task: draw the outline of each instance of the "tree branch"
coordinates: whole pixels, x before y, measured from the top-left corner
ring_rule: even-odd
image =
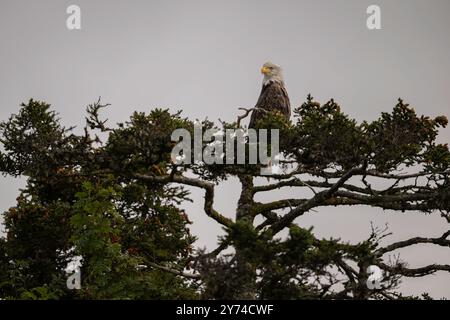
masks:
[[[233,223],[232,220],[222,215],[213,208],[214,194],[214,184],[198,179],[186,177],[178,174],[166,176],[152,176],[138,173],[134,173],[130,175],[133,178],[148,182],[163,183],[168,183],[172,182],[186,185],[193,186],[204,189],[205,193],[204,210],[207,215],[226,227],[231,227]]]
[[[441,237],[435,238],[416,237],[401,241],[393,243],[385,247],[380,248],[376,252],[377,255],[380,256],[388,252],[394,251],[394,250],[406,247],[417,244],[429,243],[438,245],[442,246],[446,246],[450,247],[450,240],[447,240],[447,237],[450,236],[450,230],[447,230]]]
[[[285,228],[299,216],[305,212],[329,199],[344,183],[354,175],[362,172],[365,169],[357,167],[359,168],[352,168],[337,181],[333,186],[326,190],[320,192],[310,199],[293,209],[287,214],[280,219],[270,227],[271,233],[275,234]]]
[[[241,120],[245,119],[255,108],[249,108],[251,109],[243,108],[238,108],[238,110],[242,110],[246,112],[242,115],[238,115],[237,120],[237,127],[240,127]]]
[[[388,265],[383,263],[378,263],[379,267],[393,274],[397,274],[408,277],[420,277],[434,273],[438,271],[446,271],[450,272],[450,265],[446,265],[434,264],[422,267],[416,268],[407,268],[400,264],[393,266]]]
[[[200,279],[200,275],[198,274],[185,273],[185,272],[157,264],[152,262],[148,262],[148,264],[152,267],[168,272],[176,275],[192,279]]]

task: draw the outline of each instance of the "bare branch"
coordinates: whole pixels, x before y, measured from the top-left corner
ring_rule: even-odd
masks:
[[[394,251],[394,250],[406,247],[417,244],[421,244],[428,243],[444,246],[450,247],[450,240],[447,240],[447,237],[450,236],[450,229],[441,236],[442,237],[434,238],[416,237],[406,240],[393,243],[385,247],[380,248],[376,252],[377,255],[380,256],[388,252]]]
[[[400,264],[394,266],[390,266],[380,262],[379,267],[393,274],[397,274],[408,277],[420,277],[434,273],[438,271],[446,271],[450,272],[450,265],[446,265],[434,264],[422,267],[416,268],[407,268]]]
[[[430,175],[434,173],[428,172],[422,172],[407,174],[389,174],[381,173],[375,170],[368,170],[367,173],[368,176],[378,177],[382,178],[391,179],[397,179],[401,180],[413,178]],[[450,171],[445,171],[443,172],[439,172],[439,174],[450,174]]]
[[[326,200],[333,196],[334,193],[349,179],[354,175],[360,173],[365,169],[362,168],[352,168],[338,180],[333,186],[326,190],[317,193],[314,197],[310,199],[293,209],[288,213],[271,226],[270,230],[275,234],[285,228],[299,216],[305,212],[322,203]]]
[[[152,262],[148,262],[149,265],[153,267],[170,273],[180,276],[192,279],[199,279],[200,277],[200,275],[198,274],[194,274],[188,273],[178,270],[164,266]]]
[[[105,126],[105,125],[108,120],[109,119],[103,120],[103,121],[99,119],[99,112],[101,108],[105,108],[111,105],[109,104],[105,104],[103,105],[99,102],[101,101],[101,97],[99,97],[98,101],[93,104],[88,105],[87,110],[89,117],[86,117],[86,122],[92,130],[97,129],[98,129],[103,132],[113,131],[109,128]]]
[[[237,109],[242,110],[246,112],[242,115],[239,115],[237,118],[237,127],[240,127],[241,120],[245,119],[255,108],[249,108],[251,109],[243,108],[239,108]]]
[[[137,179],[149,182],[162,183],[166,183],[173,182],[186,185],[193,186],[204,189],[205,193],[204,210],[207,215],[226,227],[230,227],[233,223],[230,219],[222,215],[213,208],[214,194],[214,184],[198,179],[194,178],[190,178],[177,174],[173,175],[161,176],[154,176],[136,173],[132,173],[130,177]]]

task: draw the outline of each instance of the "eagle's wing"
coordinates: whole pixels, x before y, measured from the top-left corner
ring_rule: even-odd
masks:
[[[249,128],[253,128],[260,119],[265,117],[266,111],[278,111],[282,114],[289,120],[291,113],[291,108],[289,98],[287,92],[282,83],[276,82],[272,82],[262,87],[261,93],[253,111],[250,119]]]

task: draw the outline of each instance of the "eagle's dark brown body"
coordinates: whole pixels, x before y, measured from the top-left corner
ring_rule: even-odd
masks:
[[[288,119],[289,119],[291,115],[291,111],[290,102],[287,92],[284,86],[283,82],[277,81],[269,81],[268,83],[264,84],[254,110],[253,111],[250,119],[249,128],[254,128],[257,122],[261,119],[265,117],[268,111],[278,111]]]

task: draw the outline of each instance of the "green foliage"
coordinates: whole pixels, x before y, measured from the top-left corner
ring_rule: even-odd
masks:
[[[295,208],[296,204],[279,207],[283,200],[273,202],[263,215],[267,223],[255,227],[256,209],[265,205],[256,202],[253,178],[260,175],[261,165],[236,165],[195,163],[187,165],[175,165],[170,158],[175,143],[170,138],[175,129],[185,128],[193,135],[194,122],[168,110],[154,109],[149,114],[134,112],[128,122],[118,124],[117,128],[108,128],[99,118],[99,110],[105,107],[98,102],[88,107],[87,124],[83,135],[76,135],[59,124],[59,119],[47,103],[31,100],[0,126],[0,171],[4,174],[27,177],[27,185],[19,194],[16,205],[5,212],[6,239],[0,239],[0,299],[225,299],[248,298],[273,299],[319,299],[384,297],[376,292],[370,295],[362,285],[367,278],[366,267],[382,260],[376,253],[380,240],[374,237],[356,244],[345,243],[338,239],[317,239],[312,230],[290,223],[288,235],[284,238],[272,233],[271,224],[280,222],[282,210]],[[450,209],[448,170],[450,163],[448,144],[438,144],[436,140],[439,129],[448,125],[444,115],[434,118],[418,116],[414,110],[400,100],[391,113],[382,113],[379,119],[359,124],[344,113],[334,100],[321,105],[308,95],[307,101],[294,111],[295,117],[291,123],[278,113],[270,113],[257,124],[258,128],[280,129],[280,151],[296,165],[299,173],[322,177],[320,189],[332,185],[331,179],[338,178],[353,167],[370,170],[378,175],[391,173],[399,168],[417,166],[433,174],[433,194],[420,201],[420,210],[426,212],[439,209],[445,217]],[[213,218],[220,214],[213,209],[214,184],[230,177],[238,177],[243,185],[235,222],[230,220],[222,244],[232,246],[235,252],[217,257],[193,251],[194,236],[190,235],[188,214],[182,209],[183,202],[190,201],[189,192],[182,184],[203,188],[205,192],[205,213]],[[356,199],[321,196],[317,205],[355,204],[361,199],[371,198],[369,204],[383,206],[376,201],[383,196],[411,195],[396,184],[383,192],[375,193],[367,183],[365,189],[355,186],[345,186],[346,190],[360,192]],[[70,291],[66,286],[66,266],[76,257],[81,257],[81,290]],[[353,261],[361,271],[345,281],[336,278],[335,271],[350,274],[342,268],[345,261]],[[199,279],[193,280],[180,275],[186,271],[195,271]],[[405,201],[394,201],[390,208],[405,210]],[[94,129],[108,135],[105,144],[93,133]],[[203,130],[220,127],[206,120],[201,123]],[[328,288],[341,284],[343,290],[339,295]],[[185,173],[196,176],[187,182],[173,178],[186,177]],[[222,129],[238,127],[236,123],[222,123]],[[399,282],[397,277],[389,277],[391,288]],[[418,192],[422,191],[415,186],[411,190]],[[294,199],[300,206],[306,203]]]
[[[45,176],[45,178],[55,173],[62,162],[66,163],[70,162],[71,158],[75,151],[84,151],[89,145],[83,144],[83,139],[72,134],[68,134],[72,128],[67,129],[61,126],[55,112],[49,110],[50,105],[44,102],[35,101],[31,99],[27,104],[22,104],[19,113],[11,116],[9,121],[0,123],[0,140],[5,151],[1,155],[0,168],[3,174],[9,174],[15,176],[23,174],[32,178]]]
[[[83,183],[83,189],[76,195],[78,199],[74,206],[74,213],[70,220],[73,230],[71,240],[75,248],[75,254],[83,258],[81,273],[83,286],[79,294],[81,298],[110,299],[136,299],[151,298],[156,299],[169,298],[172,293],[174,297],[192,297],[194,293],[183,287],[183,282],[173,276],[161,275],[160,271],[148,271],[146,265],[147,261],[161,260],[154,256],[149,259],[145,256],[139,254],[139,248],[124,250],[121,239],[125,234],[124,229],[125,220],[114,206],[120,195],[114,186],[107,185],[94,187],[90,182]],[[164,258],[172,258],[171,262],[177,258],[169,255],[170,251],[156,247],[159,242],[153,243],[154,251],[160,252]],[[171,286],[171,290],[167,293],[164,288]],[[138,221],[133,225],[138,227]],[[170,248],[176,252],[177,248]],[[147,255],[153,253],[146,251]]]
[[[322,169],[326,168],[331,164],[347,169],[361,162],[364,156],[363,152],[364,138],[361,130],[357,125],[355,120],[352,120],[342,113],[339,105],[332,100],[323,105],[313,101],[312,97],[308,95],[308,101],[294,111],[298,118],[297,125],[292,129],[291,138],[287,144],[288,146],[286,151],[290,153],[302,164],[306,167],[318,169]]]
[[[437,136],[439,127],[445,127],[447,124],[447,119],[442,116],[433,119],[424,116],[418,117],[413,109],[399,100],[398,104],[395,106],[392,114],[382,113],[381,118],[369,124],[365,122],[362,126],[367,137],[367,152],[370,160],[380,172],[385,172],[397,168],[401,165],[411,166],[420,163],[428,165],[433,164],[448,166],[448,159],[445,160],[445,150],[448,155],[448,147],[442,145],[438,148],[433,144]]]
[[[27,186],[17,198],[17,204],[4,213],[7,238],[0,240],[0,297],[10,299],[165,299],[196,297],[195,288],[180,277],[153,267],[150,263],[160,263],[177,269],[184,268],[195,238],[189,234],[187,216],[176,205],[187,197],[187,192],[181,188],[158,186],[111,174],[94,174],[108,165],[110,151],[121,157],[118,145],[126,141],[136,149],[141,139],[156,138],[145,146],[152,148],[166,148],[166,153],[170,151],[169,139],[159,144],[160,136],[155,136],[155,130],[161,130],[161,136],[165,135],[184,121],[162,110],[156,110],[148,117],[141,114],[134,114],[129,128],[118,127],[117,132],[111,134],[111,141],[105,148],[94,148],[98,138],[91,139],[87,132],[84,136],[75,136],[61,126],[57,117],[48,104],[31,100],[28,104],[23,104],[19,113],[0,125],[1,139],[4,151],[0,153],[2,173],[28,176]],[[82,256],[81,279],[81,290],[70,291],[66,286],[67,275],[65,268],[75,256]],[[165,161],[167,157],[155,160],[137,156],[132,161],[148,161],[142,168],[152,167],[155,174],[161,174],[160,169],[150,166]],[[147,124],[153,125],[152,131],[141,132]],[[113,159],[122,165],[126,165],[121,160]],[[140,164],[131,167],[141,169]],[[160,155],[165,151],[158,149]]]
[[[135,172],[147,172],[148,169],[159,165],[162,171],[165,169],[165,164],[170,163],[170,155],[173,148],[174,144],[171,140],[171,135],[174,130],[180,128],[184,128],[191,131],[193,130],[192,124],[186,119],[182,119],[178,113],[174,115],[170,114],[168,110],[155,109],[148,115],[136,112],[131,116],[130,121],[124,124],[119,124],[119,128],[115,130],[110,134],[105,150],[111,166]]]

